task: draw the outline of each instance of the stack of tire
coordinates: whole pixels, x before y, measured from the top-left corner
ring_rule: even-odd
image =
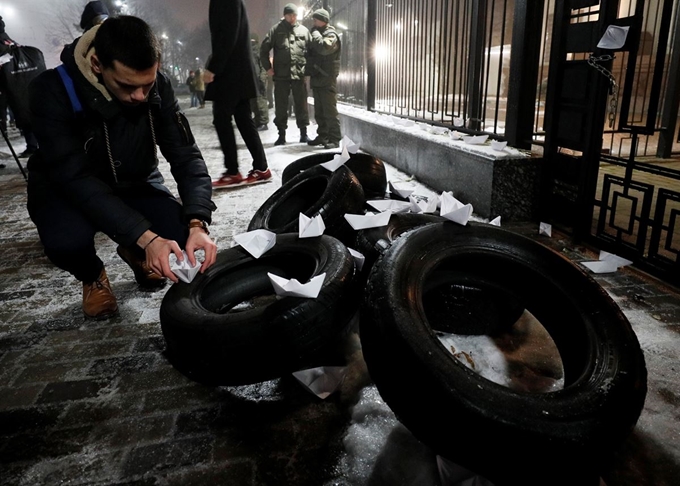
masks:
[[[646,368],[640,346],[630,324],[614,302],[590,276],[562,256],[532,240],[494,226],[472,223],[461,226],[434,215],[392,214],[389,226],[356,232],[344,221],[344,213],[363,213],[366,199],[384,197],[386,182],[384,164],[369,155],[359,154],[333,173],[318,165],[334,156],[325,152],[295,161],[283,172],[283,185],[259,208],[247,229],[267,229],[278,234],[276,246],[257,261],[239,247],[220,252],[217,264],[189,284],[176,284],[168,291],[161,307],[161,322],[171,362],[196,381],[217,385],[244,384],[274,378],[296,370],[330,364],[339,358],[337,350],[359,305],[361,344],[369,372],[384,400],[412,433],[442,456],[482,475],[497,485],[522,484],[586,485],[599,483],[599,471],[632,430],[642,410],[646,393]],[[538,394],[515,391],[491,382],[458,362],[437,338],[437,333],[492,334],[509,330],[525,309],[538,319],[552,337],[564,367],[564,388],[558,391]],[[325,281],[318,299],[274,298],[266,272],[305,281],[326,271]],[[325,236],[305,240],[297,237],[299,212],[311,217],[321,214],[327,227]],[[347,246],[366,256],[363,272],[357,272]]]

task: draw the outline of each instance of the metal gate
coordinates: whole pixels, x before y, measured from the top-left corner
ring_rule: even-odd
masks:
[[[680,281],[680,161],[642,160],[638,156],[639,141],[659,130],[658,119],[664,85],[674,81],[667,55],[673,18],[673,0],[556,0],[546,111],[546,141],[545,148],[546,172],[544,199],[548,213],[543,216],[573,232],[574,238],[589,241],[601,248],[633,260],[637,265],[674,283]],[[629,145],[627,159],[613,156],[603,149],[604,128]],[[627,27],[627,36],[622,46],[597,47],[606,31],[621,30],[616,27]],[[641,36],[654,37],[653,52],[640,52]],[[650,12],[655,12],[654,22],[650,21]],[[650,65],[649,71],[640,67]]]

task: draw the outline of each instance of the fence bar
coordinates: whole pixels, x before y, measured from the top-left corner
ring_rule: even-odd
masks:
[[[511,146],[530,149],[534,131],[536,88],[540,66],[540,60],[543,30],[544,1],[530,0],[516,0],[514,18],[508,100],[505,137]]]

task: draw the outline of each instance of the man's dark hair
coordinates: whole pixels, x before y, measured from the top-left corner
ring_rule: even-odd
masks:
[[[160,60],[160,45],[157,38],[147,23],[139,18],[131,16],[119,16],[110,18],[99,27],[94,40],[94,47],[98,58],[103,67],[108,68],[113,67],[113,62],[117,61],[128,67],[139,71],[151,68]]]

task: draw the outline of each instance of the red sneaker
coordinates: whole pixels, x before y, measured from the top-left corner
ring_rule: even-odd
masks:
[[[261,171],[253,169],[249,172],[247,177],[244,183],[247,184],[252,184],[268,182],[272,181],[272,175],[270,170],[266,169],[265,171]]]
[[[245,184],[245,180],[242,175],[238,173],[234,175],[231,175],[224,173],[220,178],[212,182],[212,188],[221,188],[236,187]]]

